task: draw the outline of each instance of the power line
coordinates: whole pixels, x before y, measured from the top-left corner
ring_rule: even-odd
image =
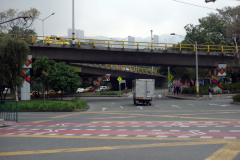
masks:
[[[199,7],[213,10],[218,11],[215,9],[201,6],[188,3],[179,1],[177,0],[172,0],[180,3],[182,3],[190,5]]]

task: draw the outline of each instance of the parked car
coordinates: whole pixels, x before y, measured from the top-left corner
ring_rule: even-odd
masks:
[[[96,89],[95,92],[102,92],[110,90],[106,87],[108,86],[100,86],[100,89],[97,91]]]
[[[50,91],[45,91],[45,95],[53,95],[57,93],[53,90],[48,90]]]
[[[50,36],[49,36],[45,39],[44,43],[47,44],[59,44],[64,45],[62,44],[66,45],[70,45],[70,43],[66,41],[63,41],[63,39],[59,37],[52,35]]]
[[[94,88],[92,87],[88,87],[86,88],[85,88],[83,92],[93,92],[94,90]]]
[[[37,95],[42,96],[42,92],[35,91],[31,91],[33,92],[30,92],[30,96],[34,96],[36,97],[39,96]]]
[[[84,88],[78,88],[76,92],[78,93],[83,92],[84,92]]]

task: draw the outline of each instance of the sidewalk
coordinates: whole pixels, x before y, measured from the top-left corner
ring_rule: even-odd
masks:
[[[172,92],[168,93],[170,92],[166,92],[165,95],[166,97],[178,99],[189,100],[198,100],[209,99],[209,95],[199,95],[199,98],[196,97],[196,94],[181,94],[177,95],[175,94],[174,96]],[[233,96],[237,94],[215,94],[217,95],[212,95],[213,100],[214,99],[223,98],[227,98],[231,99],[232,97]]]

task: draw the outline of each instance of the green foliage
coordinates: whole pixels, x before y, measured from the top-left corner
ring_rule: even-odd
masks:
[[[16,86],[21,86],[23,82],[21,75],[22,67],[25,63],[30,49],[27,43],[19,39],[8,37],[10,36],[4,36],[2,40],[1,38],[0,45],[0,76],[1,82],[0,80],[1,100],[2,98],[2,92],[5,87],[12,88],[14,88],[16,92],[17,91]],[[16,98],[15,96],[16,100],[19,100]]]
[[[233,102],[240,102],[240,94],[238,95],[236,95],[231,98],[235,101]]]
[[[25,31],[25,29],[30,28],[33,24],[34,20],[40,15],[40,12],[35,8],[30,8],[29,10],[17,12],[19,11],[16,9],[9,9],[5,11],[0,12],[0,22],[5,22],[14,19],[18,17],[26,16],[30,18],[20,18],[16,20],[1,24],[0,27],[0,33],[8,33],[11,29],[12,31],[14,27],[19,26],[19,28],[23,28],[21,30],[17,30],[17,32],[11,32],[18,35],[18,37],[24,35]],[[31,17],[28,16],[31,15]]]
[[[48,77],[47,75],[47,80],[50,87],[56,91],[63,91],[66,93],[72,93],[76,92],[77,88],[82,84],[81,82],[81,78],[72,67],[68,65],[64,62],[60,62],[62,63],[57,63],[56,66],[57,70],[55,71],[51,71],[49,75]]]
[[[67,110],[82,109],[86,109],[87,107],[87,102],[78,98],[75,98],[70,101],[72,102],[64,101],[46,101],[46,103],[42,103],[42,101],[22,101],[18,103],[18,109],[21,110]]]
[[[47,78],[46,78],[49,74],[50,70],[51,72],[55,72],[57,70],[56,67],[56,62],[53,60],[49,60],[48,57],[44,56],[43,58],[37,57],[34,63],[33,64],[33,72],[35,76],[35,81],[37,82],[41,82],[43,87],[42,86],[44,94],[43,99],[44,103],[45,101],[45,85],[48,84]]]
[[[232,93],[239,93],[240,91],[240,83],[228,83],[226,84],[222,84],[222,89],[224,90],[228,90]]]
[[[184,88],[182,91],[183,94],[196,94],[196,87],[187,87],[189,88]],[[205,85],[203,86],[199,86],[199,94],[202,95],[208,95],[208,86],[210,85]]]

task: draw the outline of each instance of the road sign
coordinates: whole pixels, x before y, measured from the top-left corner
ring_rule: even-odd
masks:
[[[170,80],[174,77],[170,74],[167,78]]]
[[[121,83],[126,83],[126,80],[121,80]]]
[[[119,81],[119,84],[121,84],[122,78],[120,77],[119,76],[117,80]]]

